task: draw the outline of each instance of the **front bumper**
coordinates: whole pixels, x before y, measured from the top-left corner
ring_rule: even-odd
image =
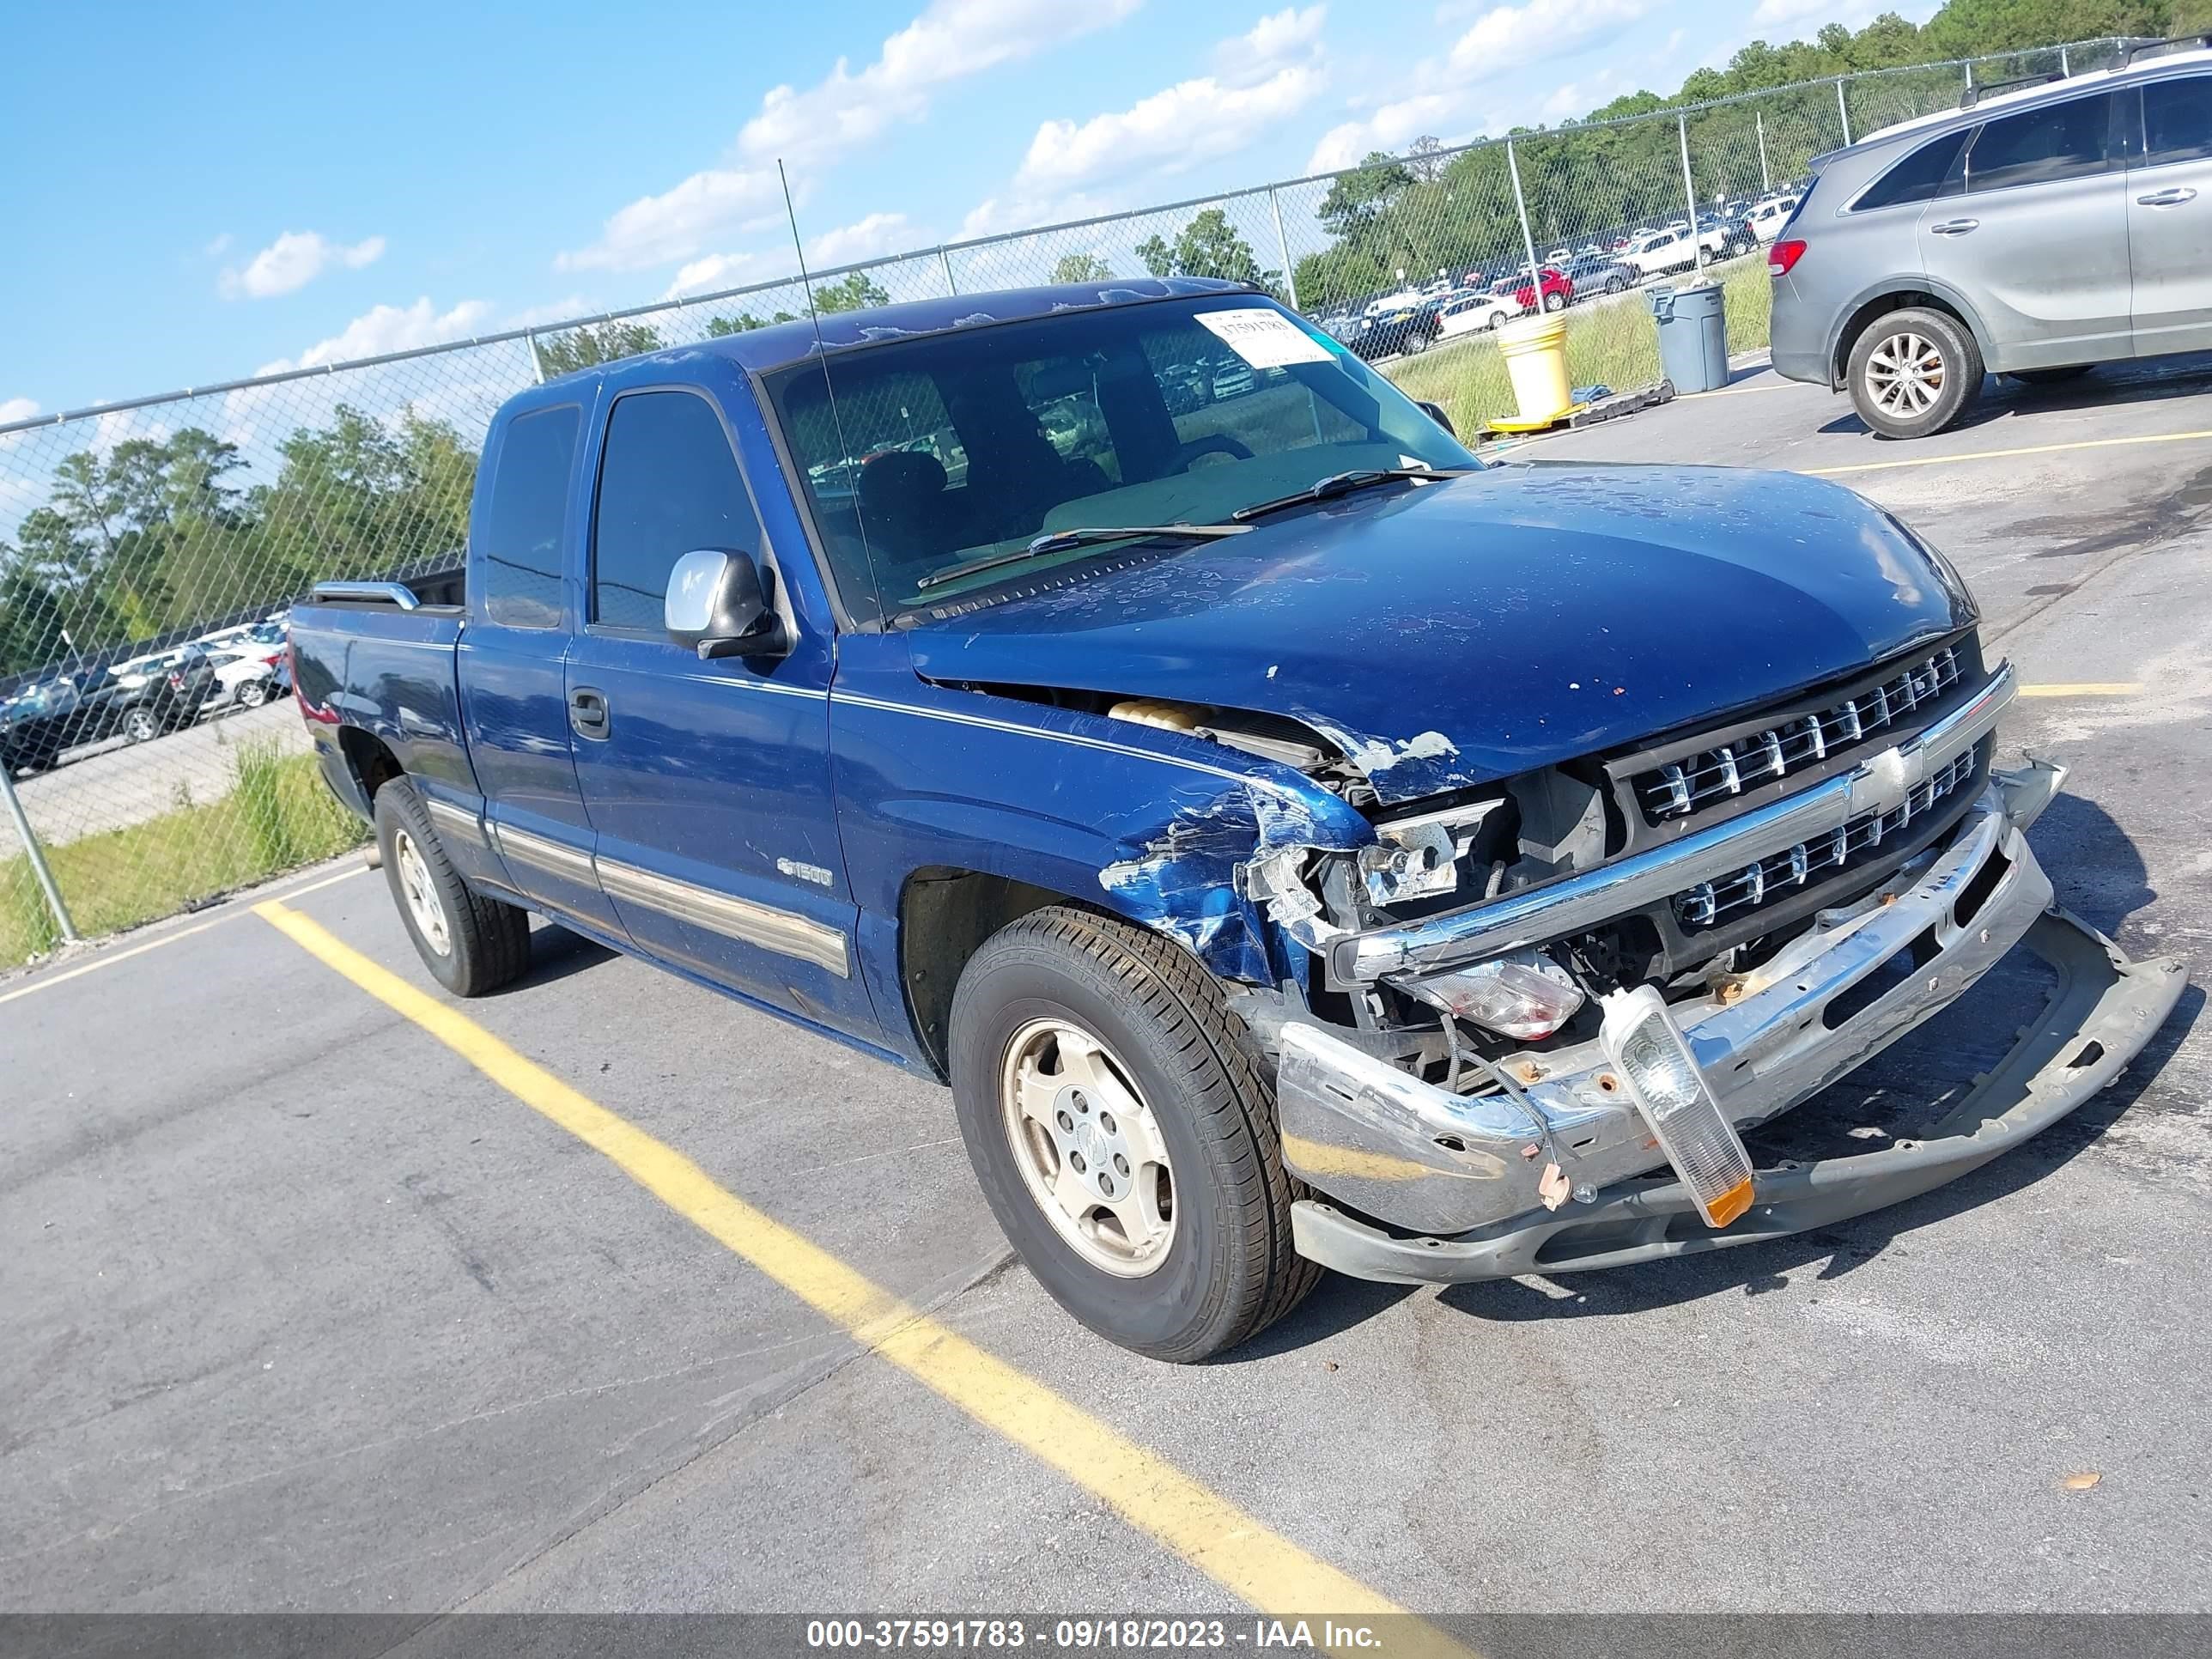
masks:
[[[1962,1175],[2071,1111],[2119,1073],[2171,1011],[2185,984],[2179,962],[2131,963],[2102,936],[2051,904],[2051,889],[2021,832],[2050,796],[2057,775],[2042,769],[1998,779],[1913,885],[1817,926],[1742,982],[1672,1009],[1725,1113],[1741,1128],[1766,1121],[1810,1097],[1949,1005],[2022,941],[2057,970],[2060,983],[2043,1016],[1928,1138],[1873,1153],[1758,1172],[1752,1212],[1723,1232],[1708,1230],[1686,1189],[1666,1173],[1656,1146],[1595,1044],[1508,1059],[1527,1105],[1504,1094],[1467,1097],[1430,1085],[1309,1025],[1284,1029],[1278,1087],[1286,1162],[1307,1183],[1342,1203],[1304,1200],[1293,1208],[1294,1237],[1301,1253],[1353,1276],[1408,1282],[1452,1281],[1616,1265],[1785,1235],[1900,1200]],[[1537,1182],[1556,1162],[1578,1196],[1557,1212],[1543,1207]],[[1867,1001],[1861,983],[1897,960],[1913,964],[1902,979]]]

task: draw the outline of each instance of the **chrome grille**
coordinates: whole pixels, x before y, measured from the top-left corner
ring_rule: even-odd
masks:
[[[1733,912],[1755,907],[1785,890],[1801,889],[1812,881],[1838,872],[1861,854],[1874,850],[1967,781],[1974,771],[1978,750],[1969,749],[1913,787],[1902,804],[1887,811],[1866,813],[1814,840],[1796,845],[1759,860],[1730,875],[1699,884],[1673,899],[1676,917],[1686,928],[1707,927]]]
[[[1873,690],[1752,735],[1638,775],[1634,781],[1635,793],[1648,819],[1656,823],[1692,814],[1708,805],[1826,758],[1903,720],[1918,707],[1957,685],[1962,671],[1956,647],[1947,647],[1929,658],[1905,665]]]

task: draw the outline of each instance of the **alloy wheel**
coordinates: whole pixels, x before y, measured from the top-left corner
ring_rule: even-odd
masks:
[[[1087,1263],[1116,1277],[1138,1278],[1156,1271],[1166,1259],[1176,1231],[1176,1208],[1167,1149],[1158,1121],[1118,1060],[1097,1039],[1062,1018],[1033,1019],[1019,1030],[1006,1047],[1001,1079],[1002,1119],[1024,1187],[1057,1233]]]

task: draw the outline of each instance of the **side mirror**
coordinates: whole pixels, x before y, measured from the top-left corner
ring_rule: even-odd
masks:
[[[1455,429],[1448,414],[1441,405],[1432,401],[1421,400],[1416,405],[1449,434],[1456,438]]]
[[[771,604],[768,584],[773,577],[750,554],[732,550],[701,549],[684,555],[672,569],[665,596],[665,624],[672,641],[694,649],[702,660],[735,656],[746,658],[782,656],[791,644]]]

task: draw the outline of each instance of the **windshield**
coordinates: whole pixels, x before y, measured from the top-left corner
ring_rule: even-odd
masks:
[[[1288,495],[1333,474],[1364,469],[1474,467],[1474,457],[1397,389],[1319,330],[1257,295],[1227,295],[1074,313],[880,344],[836,356],[827,389],[818,361],[768,376],[768,389],[835,576],[849,605],[872,594],[884,612],[957,603],[973,594],[1124,551],[1132,543],[1110,538],[1026,554],[1033,539],[1056,530],[1225,523],[1237,509]],[[1004,555],[1012,561],[947,580],[942,573]]]

